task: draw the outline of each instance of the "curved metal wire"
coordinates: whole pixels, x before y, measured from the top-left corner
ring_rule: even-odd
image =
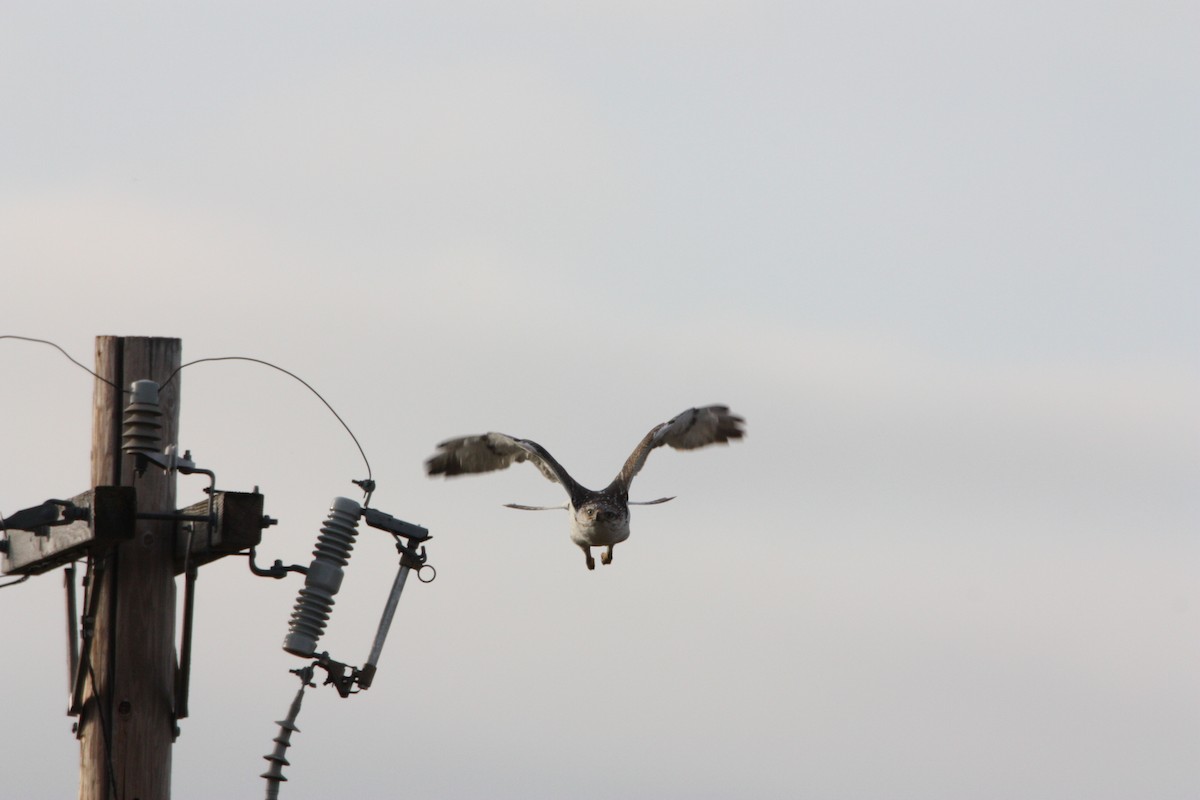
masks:
[[[348,425],[327,400],[313,387],[309,383],[290,371],[270,362],[258,358],[238,356],[226,356],[222,357],[210,357],[198,359],[182,364],[168,376],[162,386],[169,384],[182,369],[199,363],[231,360],[251,362],[272,368],[292,378],[300,383],[317,397],[333,415],[349,435],[360,453],[366,467],[369,481],[372,477],[372,471],[370,463],[360,442]]]
[[[99,380],[111,386],[119,391],[122,391],[121,387],[102,377],[75,359],[60,346],[53,342],[42,339],[17,335],[5,334],[0,336],[0,339],[11,339],[28,342],[45,344],[56,349],[72,363],[90,374]]]

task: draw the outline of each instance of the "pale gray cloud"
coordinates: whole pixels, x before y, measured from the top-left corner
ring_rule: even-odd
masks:
[[[1196,571],[1200,443],[1195,210],[1197,110],[1195,13],[1169,4],[981,6],[659,2],[565,8],[546,3],[243,7],[18,9],[1,29],[0,234],[7,332],[51,338],[86,362],[96,334],[179,335],[186,359],[241,354],[275,361],[317,386],[362,439],[380,486],[375,505],[430,528],[438,581],[407,591],[374,687],[348,702],[322,688],[305,701],[284,796],[465,797],[1194,797],[1200,743]],[[228,488],[262,487],[272,517],[262,557],[305,562],[329,500],[366,472],[355,447],[318,400],[286,376],[241,362],[185,370],[181,443]],[[201,570],[192,706],[173,758],[178,799],[261,793],[261,759],[296,686],[280,644],[297,584],[253,579],[240,559]],[[441,438],[493,429],[540,440],[586,484],[605,484],[645,430],[688,405],[725,401],[749,420],[746,442],[692,453],[654,453],[634,493],[676,501],[634,510],[633,534],[610,567],[584,571],[560,514],[512,511],[503,502],[558,503],[558,489],[528,467],[452,481],[428,481],[420,464]],[[52,574],[0,592],[6,797],[55,798],[74,791],[77,748],[66,715],[61,579]],[[0,513],[85,489],[91,380],[47,347],[2,341]],[[391,544],[363,534],[323,645],[347,661],[363,659],[394,569]],[[181,479],[181,500],[199,499],[199,482]]]

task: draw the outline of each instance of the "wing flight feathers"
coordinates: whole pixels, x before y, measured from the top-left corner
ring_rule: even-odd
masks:
[[[486,434],[449,439],[440,443],[436,453],[425,462],[426,474],[449,476],[493,471],[507,468],[514,463],[529,461],[548,479],[563,486],[572,498],[586,492],[545,448],[532,440],[520,439],[501,433],[490,432]],[[682,450],[690,450],[714,444],[724,444],[744,437],[744,419],[731,413],[723,404],[688,409],[666,422],[655,426],[639,442],[610,486],[607,491],[627,492],[632,479],[639,473],[651,451],[665,445]]]
[[[441,442],[436,453],[425,462],[426,473],[431,476],[440,475],[448,477],[464,474],[488,472],[507,468],[513,464],[528,461],[534,464],[547,479],[562,485],[570,492],[574,491],[577,484],[561,465],[538,443],[495,432],[451,439]]]
[[[657,447],[668,445],[675,449],[690,450],[713,444],[725,444],[744,436],[744,419],[731,413],[724,404],[704,407],[688,409],[666,422],[653,427],[634,449],[612,485],[627,490],[632,480],[642,468],[650,452]]]

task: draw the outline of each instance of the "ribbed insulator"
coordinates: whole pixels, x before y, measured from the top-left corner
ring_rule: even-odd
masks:
[[[339,497],[334,499],[325,523],[322,527],[305,580],[304,587],[299,591],[283,645],[284,651],[303,657],[313,655],[331,613],[335,595],[340,588],[343,576],[343,569],[350,557],[361,509],[359,503],[347,498]]]
[[[295,724],[308,682],[311,678],[311,667],[308,667],[308,677],[302,677],[302,684],[291,705],[287,717],[277,723],[280,727],[279,735],[274,739],[275,747],[271,753],[262,757],[270,763],[269,770],[259,776],[267,780],[267,790],[266,797],[270,800],[279,797],[279,784],[288,780],[283,774],[283,768],[290,765],[285,755],[290,744],[291,734],[301,732]]]
[[[156,382],[147,380],[134,381],[131,387],[131,400],[124,410],[123,423],[122,450],[127,453],[148,452],[157,453],[162,450],[163,413],[159,405],[159,386]]]

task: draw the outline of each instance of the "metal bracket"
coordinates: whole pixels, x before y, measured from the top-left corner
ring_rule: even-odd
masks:
[[[95,548],[114,544],[132,537],[136,518],[136,490],[127,486],[100,486],[66,500],[53,500],[19,512],[5,522],[8,544],[4,559],[4,572],[12,574],[40,574],[84,556]]]
[[[78,506],[73,503],[77,498],[70,500],[49,499],[40,505],[18,511],[4,520],[4,528],[29,531],[42,536],[49,536],[48,528],[69,524],[76,521],[89,520],[91,508]]]
[[[305,575],[308,573],[308,568],[300,565],[285,566],[281,560],[276,559],[273,565],[267,568],[259,567],[256,561],[256,548],[251,547],[247,553],[249,569],[255,576],[277,579],[284,579],[288,573],[293,572]]]

